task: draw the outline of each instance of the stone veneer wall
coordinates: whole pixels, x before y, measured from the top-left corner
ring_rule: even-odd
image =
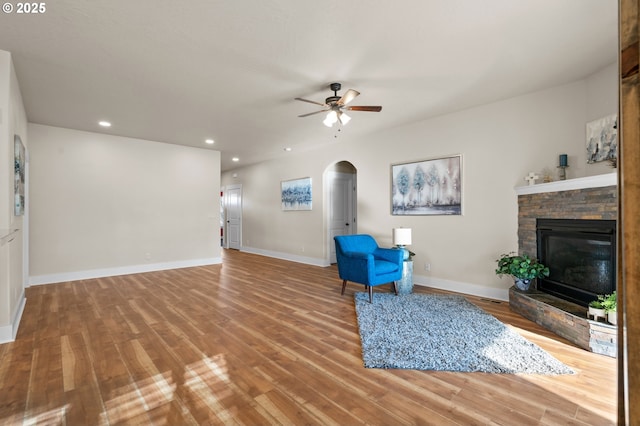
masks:
[[[536,218],[563,219],[590,219],[617,220],[617,186],[611,186],[601,187],[563,191],[518,195],[518,202],[519,215],[518,222],[519,254],[525,253],[533,257],[537,257]]]
[[[509,291],[509,302],[511,310],[542,326],[582,348],[592,352],[613,357],[617,357],[617,326],[588,319],[586,313],[587,309],[576,305],[569,313],[565,309],[570,303],[558,299],[553,296],[533,290],[525,292],[519,290],[512,286]],[[557,306],[552,303],[554,299],[561,303]]]

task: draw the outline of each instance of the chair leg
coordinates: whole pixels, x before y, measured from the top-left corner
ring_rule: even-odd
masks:
[[[398,296],[398,293],[397,286],[395,281],[392,281],[392,286],[396,296],[397,294]]]
[[[345,280],[347,279],[343,280],[342,291],[341,290],[341,295],[344,295],[345,289],[347,284],[347,280]]]
[[[373,291],[373,286],[368,286],[369,300],[370,303],[372,303]]]

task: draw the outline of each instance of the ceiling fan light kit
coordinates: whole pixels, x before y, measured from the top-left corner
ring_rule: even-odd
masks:
[[[347,113],[341,112],[338,114],[338,118],[340,122],[342,125],[346,125],[351,119],[351,117],[346,114]]]
[[[323,124],[328,127],[332,127],[338,120],[338,117],[336,111],[332,110],[327,113],[325,120],[324,118]]]
[[[335,94],[326,98],[324,103],[309,100],[301,98],[295,98],[295,100],[310,103],[324,107],[324,109],[317,111],[300,115],[297,117],[305,117],[319,113],[328,112],[323,122],[324,126],[331,127],[339,121],[341,125],[345,125],[352,119],[342,110],[358,111],[377,112],[381,111],[382,106],[347,106],[347,104],[361,94],[357,90],[349,89],[343,96],[338,96],[337,92],[341,89],[341,83],[332,83],[329,87]]]

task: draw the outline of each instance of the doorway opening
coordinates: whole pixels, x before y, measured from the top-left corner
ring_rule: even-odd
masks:
[[[349,161],[340,161],[328,167],[325,173],[325,188],[327,188],[327,251],[330,264],[336,263],[336,258],[334,237],[340,235],[348,235],[357,233],[357,169]]]

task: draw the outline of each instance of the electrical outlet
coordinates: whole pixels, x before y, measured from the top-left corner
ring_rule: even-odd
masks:
[[[431,271],[431,267],[430,263],[425,263],[424,267],[425,271],[429,272]]]

